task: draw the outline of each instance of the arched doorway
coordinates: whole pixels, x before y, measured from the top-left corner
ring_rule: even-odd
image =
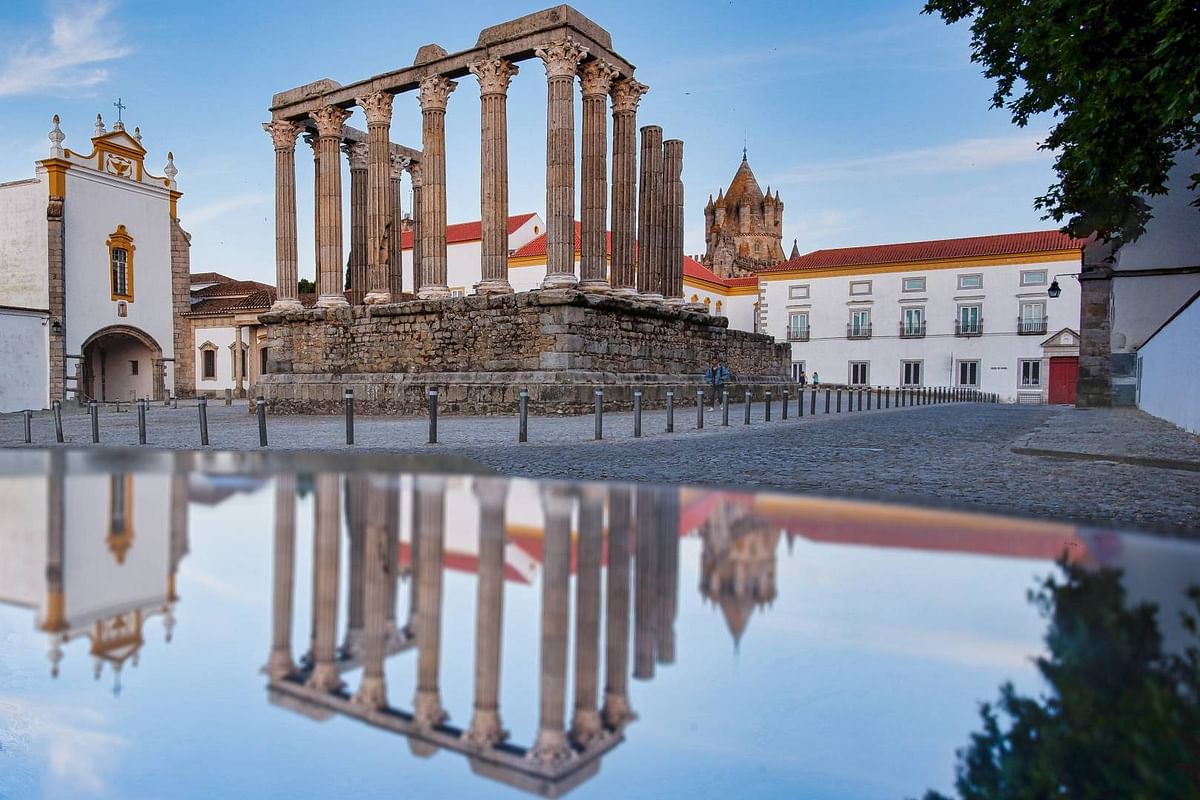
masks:
[[[80,385],[87,398],[99,401],[129,401],[140,398],[162,399],[164,395],[165,377],[162,349],[154,339],[143,331],[130,326],[110,326],[96,332],[85,341],[82,350]]]

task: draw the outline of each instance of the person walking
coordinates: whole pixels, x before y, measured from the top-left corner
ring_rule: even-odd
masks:
[[[719,393],[726,383],[731,380],[731,373],[721,362],[715,351],[711,356],[709,366],[706,370],[704,376],[705,383],[710,387],[710,402],[709,409],[714,411]]]
[[[820,381],[818,372],[814,370],[812,378],[812,382],[814,389],[819,389]]]

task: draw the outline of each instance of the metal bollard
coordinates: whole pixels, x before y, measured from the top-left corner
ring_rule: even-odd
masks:
[[[772,406],[772,392],[768,390],[764,392],[765,398],[765,422],[771,422]]]
[[[860,387],[857,392],[857,411],[863,411],[863,398],[864,390]]]
[[[641,438],[642,434],[642,390],[634,390],[633,397],[634,426],[633,435],[636,438]]]
[[[92,443],[100,443],[98,416],[98,405],[96,401],[92,400],[88,402],[92,437]]]
[[[24,441],[27,445],[32,443],[32,410],[23,410],[24,424]]]
[[[528,436],[528,401],[529,395],[527,389],[521,389],[519,393],[519,421],[518,442],[527,442]]]
[[[264,447],[268,446],[266,415],[266,409],[265,398],[261,395],[256,398],[256,406],[260,447]]]
[[[872,410],[872,393],[869,387],[866,391],[866,400],[867,404],[866,408],[868,411]]]
[[[802,388],[798,391],[797,400],[797,417],[804,417],[804,389]]]
[[[704,389],[699,389],[696,391],[697,411],[697,421],[696,425],[697,429],[703,429],[704,425]]]
[[[145,445],[147,440],[146,433],[146,401],[140,398],[137,402],[138,434],[138,441],[139,445]]]
[[[666,393],[666,409],[667,413],[666,426],[666,433],[673,433],[674,423],[674,391],[669,389]]]
[[[752,392],[748,389],[745,393],[744,424],[745,425],[749,425],[751,421],[751,406]]]
[[[437,428],[438,400],[438,388],[430,388],[428,392],[429,433],[428,442],[432,444],[438,443]]]
[[[885,391],[885,408],[889,409],[891,408],[892,388],[888,386]]]
[[[827,415],[830,411],[831,395],[831,391],[828,387],[826,390],[824,408],[824,413]]]
[[[343,392],[344,402],[345,427],[346,445],[354,445],[354,394],[353,389],[347,388]]]
[[[836,393],[836,413],[841,413],[842,399],[842,390],[839,386]]]
[[[815,387],[812,391],[810,406],[810,416],[815,416],[816,412],[817,397],[818,391]]]
[[[782,393],[781,419],[785,420],[788,419],[788,413],[789,393],[785,388]]]
[[[209,446],[209,439],[207,415],[207,398],[202,396],[198,400],[198,409],[201,445],[204,446]]]
[[[882,401],[883,389],[880,387],[876,387],[876,410],[883,409],[883,399]]]
[[[722,389],[722,426],[729,427],[729,398],[727,389]]]
[[[228,406],[232,405],[233,393],[232,388],[226,388],[224,391],[225,401],[225,405]]]
[[[594,404],[594,440],[601,440],[603,437],[603,388],[597,388],[594,392],[595,397]]]
[[[52,415],[55,427],[56,439],[57,443],[63,443],[64,439],[61,412],[61,400],[54,400],[51,405]]]

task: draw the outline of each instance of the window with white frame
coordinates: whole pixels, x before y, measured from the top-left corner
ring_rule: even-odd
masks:
[[[918,336],[924,333],[925,320],[923,307],[917,306],[903,309],[903,333],[907,336]]]
[[[849,285],[849,295],[868,295],[872,294],[872,281],[852,281]]]
[[[792,285],[788,287],[789,294],[788,295],[789,299],[808,299],[810,296],[810,287],[807,283],[802,285]]]
[[[904,277],[902,283],[902,292],[922,292],[926,290],[926,279],[923,275],[919,277]]]
[[[799,382],[801,374],[805,372],[805,361],[793,361],[791,370],[792,374],[792,380],[795,382]]]
[[[983,286],[983,278],[982,274],[961,274],[957,276],[957,285],[959,290],[976,289],[981,289]]]
[[[851,361],[849,364],[849,385],[856,386],[864,386],[869,384],[869,362],[861,361]]]
[[[1027,360],[1019,360],[1021,388],[1036,388],[1041,386],[1040,375],[1041,361],[1038,359],[1031,359]]]
[[[858,309],[851,311],[850,319],[850,335],[854,337],[870,336],[871,324],[870,309]]]
[[[958,362],[958,385],[962,386],[975,387],[979,386],[979,368],[980,362],[977,360],[964,360]]]
[[[982,319],[981,312],[981,306],[977,304],[959,306],[959,333],[966,334],[975,334],[980,332]]]
[[[908,361],[902,361],[902,386],[918,386],[922,385],[923,371],[923,362],[919,360],[912,360]]]
[[[808,340],[808,322],[809,316],[807,312],[790,312],[788,319],[788,338],[792,340]]]
[[[217,377],[217,346],[210,341],[207,341],[200,345],[201,357],[201,380],[215,380]]]
[[[1047,272],[1044,268],[1039,270],[1025,270],[1020,272],[1020,286],[1039,286],[1047,284]]]

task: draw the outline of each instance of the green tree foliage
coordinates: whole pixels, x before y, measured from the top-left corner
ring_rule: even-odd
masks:
[[[298,281],[298,293],[303,294],[309,294],[316,293],[316,286],[314,282],[305,278],[303,278]]]
[[[983,65],[985,75],[996,82],[992,106],[1010,110],[1014,124],[1023,127],[1037,114],[1052,113],[1056,121],[1041,148],[1054,152],[1058,181],[1034,205],[1080,238],[1096,232],[1118,244],[1138,238],[1152,214],[1140,195],[1161,195],[1178,150],[1200,150],[1200,6],[1193,0],[927,0],[923,13],[940,15],[949,24],[971,18],[972,60]],[[1200,184],[1199,172],[1188,187],[1193,193]]]
[[[1050,575],[1029,598],[1049,621],[1046,642],[1049,654],[1036,662],[1050,693],[1037,699],[1018,695],[1011,683],[1002,686],[997,704],[981,706],[982,730],[973,734],[968,748],[959,752],[955,786],[962,800],[1032,800],[1039,798],[1166,800],[1200,797],[1200,654],[1195,613],[1182,615],[1189,642],[1182,654],[1165,654],[1153,605],[1127,606],[1119,572],[1088,572],[1062,561],[1062,581]],[[1200,587],[1189,591],[1192,606],[1200,612]],[[949,800],[931,790],[924,800]]]

